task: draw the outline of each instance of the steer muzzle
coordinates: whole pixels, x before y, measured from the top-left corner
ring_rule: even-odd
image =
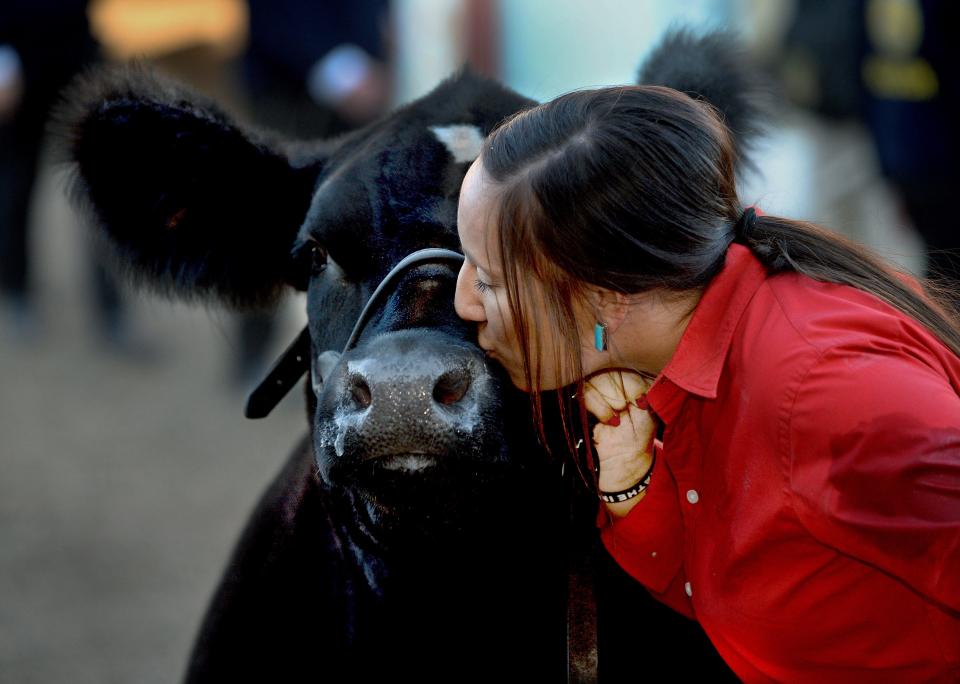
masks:
[[[499,428],[502,424],[495,382],[483,354],[474,346],[455,339],[433,329],[422,328],[384,334],[345,354],[325,381],[316,416],[317,457],[320,474],[333,484],[369,488],[376,497],[386,481],[404,477],[424,481],[454,478],[458,470],[476,472],[503,460]]]

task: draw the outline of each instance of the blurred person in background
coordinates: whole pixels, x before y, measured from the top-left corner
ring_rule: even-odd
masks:
[[[861,0],[858,4],[864,41],[860,68],[864,97],[864,116],[875,143],[882,171],[899,193],[906,214],[928,246],[928,276],[942,280],[944,290],[954,290],[953,297],[958,300],[956,289],[960,283],[960,231],[951,205],[960,177],[956,154],[960,151],[960,74],[956,66],[960,57],[956,32],[960,25],[960,5],[953,0]]]
[[[133,58],[144,59],[162,71],[214,99],[241,118],[294,139],[328,138],[365,124],[384,113],[391,100],[391,81],[388,63],[388,1],[382,0],[159,0],[95,0],[91,4],[92,29],[113,61],[122,63]],[[230,378],[241,388],[249,387],[262,374],[278,318],[273,310],[238,313]]]
[[[0,5],[0,295],[7,325],[21,338],[28,338],[35,332],[36,324],[32,295],[32,279],[28,227],[31,198],[40,162],[47,120],[61,90],[77,71],[97,57],[97,46],[89,31],[85,0],[4,0]],[[129,339],[117,286],[97,254],[92,255],[92,273],[99,327],[105,341],[123,347]]]
[[[386,0],[249,0],[249,39],[241,66],[249,113],[255,123],[295,138],[327,138],[366,124],[384,113],[391,102],[391,75],[388,58],[389,4]],[[248,386],[259,380],[275,327],[275,315],[270,312],[248,312],[239,316],[240,341],[234,365],[234,379],[240,386]]]
[[[391,97],[387,36],[389,21],[387,0],[330,0],[320,3],[309,0],[248,0],[250,16],[248,46],[242,60],[243,80],[249,97],[251,112],[256,122],[300,138],[328,137],[367,123],[385,112]]]
[[[955,288],[960,275],[960,237],[946,204],[959,173],[954,161],[958,148],[958,80],[950,40],[960,8],[948,0],[860,0],[840,3],[829,0],[797,0],[793,5],[779,60],[786,94],[796,104],[818,115],[824,124],[827,149],[823,151],[824,192],[851,214],[845,224],[870,223],[878,220],[870,204],[878,195],[865,190],[874,174],[882,175],[892,189],[902,213],[902,223],[909,223],[926,243],[926,275],[940,281],[945,292]],[[862,128],[871,144],[870,154],[855,154]]]

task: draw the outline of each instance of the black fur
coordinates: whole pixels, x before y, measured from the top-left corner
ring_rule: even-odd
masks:
[[[71,195],[90,212],[117,251],[117,261],[136,282],[184,299],[215,297],[233,306],[254,306],[273,302],[289,278],[289,251],[310,199],[323,154],[316,153],[294,165],[281,144],[253,131],[242,130],[213,103],[155,75],[141,66],[90,72],[72,85],[54,122],[65,144],[62,153],[72,162]]]
[[[710,104],[719,111],[727,126],[731,130],[739,162],[738,171],[754,168],[749,156],[751,144],[758,139],[771,112],[771,90],[759,71],[751,66],[743,48],[735,34],[728,31],[711,32],[699,35],[688,29],[677,29],[667,34],[638,70],[638,83],[667,86]]]

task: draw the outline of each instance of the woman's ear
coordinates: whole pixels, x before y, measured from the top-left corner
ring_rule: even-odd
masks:
[[[602,323],[612,332],[619,328],[627,316],[631,302],[630,296],[625,294],[600,287],[591,290],[589,295],[592,301],[593,307],[596,312],[597,322]]]

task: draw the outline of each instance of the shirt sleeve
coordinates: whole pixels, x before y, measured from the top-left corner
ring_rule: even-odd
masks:
[[[658,594],[665,594],[681,571],[683,547],[683,530],[676,486],[671,473],[662,458],[655,468],[643,499],[636,504],[625,517],[611,519],[603,506],[597,521],[601,529],[601,538],[608,551],[621,567],[650,590]]]
[[[939,367],[919,352],[881,350],[866,348],[829,349],[811,369],[798,391],[788,430],[788,461],[794,505],[800,520],[817,540],[898,579],[942,608],[960,613],[960,398],[956,388],[960,367]]]

